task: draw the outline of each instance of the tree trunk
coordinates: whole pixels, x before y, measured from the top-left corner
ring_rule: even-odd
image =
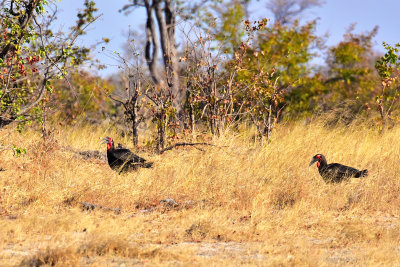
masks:
[[[267,128],[267,142],[269,142],[271,135],[271,131],[272,127],[271,125],[272,109],[272,104],[270,104],[269,107],[268,117]]]
[[[214,135],[218,135],[219,133],[217,119],[218,113],[217,92],[217,85],[215,81],[215,71],[214,67],[209,67],[208,72],[208,90],[207,94],[209,95],[208,98],[209,107],[210,113],[210,123],[211,133]]]
[[[23,13],[21,15],[21,11],[16,12],[15,13],[13,3],[14,5],[14,0],[10,1],[10,14],[14,16],[20,16],[18,20],[18,25],[22,31],[23,30],[25,29],[32,18],[36,8],[40,1],[35,0],[31,0],[25,5],[25,9]],[[7,44],[0,52],[0,59],[4,60],[7,54],[8,54],[14,51],[16,46],[21,43],[21,42],[24,38],[23,34],[21,32],[21,34],[15,37],[14,36],[14,41]]]
[[[194,134],[195,128],[195,115],[194,108],[192,103],[190,103],[190,127],[192,134]]]
[[[158,72],[157,65],[159,46],[159,42],[155,28],[153,16],[152,12],[153,10],[153,5],[150,4],[149,0],[144,0],[147,15],[146,26],[146,31],[145,29],[146,35],[145,56],[153,82],[158,86],[160,85],[161,81],[160,77]]]
[[[188,91],[186,93],[186,106],[188,110],[188,126],[187,128],[191,131],[192,135],[194,133],[195,117],[195,109],[193,104],[193,100],[192,98],[193,96],[191,92],[191,84],[189,81],[187,84]]]
[[[137,126],[138,128],[137,121],[137,108],[136,108],[140,90],[141,90],[140,86],[140,81],[135,81],[134,86],[134,91],[132,96],[131,99],[130,106],[131,104],[131,109],[132,133],[133,136],[132,137],[133,145],[136,146],[138,145],[138,133]]]
[[[387,117],[384,110],[384,105],[383,101],[385,89],[386,86],[384,85],[382,85],[381,94],[381,96],[378,103],[378,109],[380,113],[382,124],[381,134],[383,134],[385,132],[386,124],[386,117]]]
[[[167,123],[165,119],[165,111],[163,107],[160,111],[158,121],[158,128],[157,147],[160,152],[165,146],[165,141],[166,125]]]
[[[133,145],[136,147],[138,144],[138,135],[137,128],[136,115],[134,112],[131,117],[132,125],[132,136],[133,134],[132,139]]]
[[[182,95],[180,91],[178,72],[178,62],[176,56],[175,28],[175,3],[170,0],[164,0],[164,14],[163,14],[160,6],[161,2],[160,0],[154,0],[153,4],[154,4],[155,13],[157,20],[159,28],[161,47],[163,54],[164,69],[165,69],[167,84],[172,90],[174,98],[174,102],[176,110],[179,112],[181,108],[181,101]]]
[[[378,104],[378,108],[381,116],[382,126],[381,133],[382,135],[385,131],[386,125],[386,116],[384,111],[383,102],[382,104],[382,99],[381,99]]]

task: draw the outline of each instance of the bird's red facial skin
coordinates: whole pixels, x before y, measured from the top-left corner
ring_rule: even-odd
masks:
[[[110,150],[111,149],[113,140],[109,137],[108,140],[109,142],[107,144],[107,150]]]
[[[317,160],[318,158],[317,167],[319,168],[320,167],[321,159],[321,155],[316,155]]]

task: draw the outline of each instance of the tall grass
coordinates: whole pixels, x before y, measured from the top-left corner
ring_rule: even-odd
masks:
[[[324,128],[321,123],[316,122],[306,125],[301,123],[284,125],[277,128],[270,143],[260,146],[252,137],[252,131],[230,132],[211,140],[216,147],[206,147],[203,151],[192,148],[181,148],[157,155],[144,151],[137,152],[154,163],[154,167],[120,175],[112,171],[106,162],[96,159],[85,160],[66,147],[71,147],[76,150],[106,150],[98,141],[106,135],[113,136],[117,143],[129,144],[129,137],[120,138],[117,133],[101,127],[57,128],[45,143],[38,132],[28,130],[20,135],[4,128],[0,133],[0,143],[6,145],[15,144],[27,149],[27,154],[16,159],[11,150],[0,151],[0,167],[7,170],[0,173],[0,265],[32,265],[51,264],[82,265],[88,264],[109,265],[113,262],[130,264],[175,265],[179,263],[201,265],[211,264],[220,265],[232,264],[291,265],[395,265],[400,264],[400,233],[399,225],[400,203],[400,128],[391,129],[382,136],[377,132],[357,126]],[[336,184],[326,184],[319,175],[316,166],[308,167],[311,157],[318,153],[324,154],[329,162],[337,162],[354,167],[368,169],[369,177]],[[89,202],[106,207],[121,208],[121,214],[100,210],[89,212],[81,210],[79,202]],[[172,198],[179,203],[179,207],[166,207],[159,204],[161,199]]]

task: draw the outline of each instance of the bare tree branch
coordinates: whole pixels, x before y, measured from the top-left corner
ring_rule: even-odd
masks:
[[[276,22],[279,21],[281,25],[291,24],[294,20],[298,19],[301,14],[308,9],[315,7],[322,6],[325,2],[322,0],[271,0],[267,3],[267,7],[273,14],[274,18]]]
[[[182,143],[177,143],[161,150],[157,153],[161,154],[167,151],[171,150],[176,147],[181,146],[191,146],[202,145],[211,146],[215,146],[215,145],[207,143],[192,143],[180,142]]]

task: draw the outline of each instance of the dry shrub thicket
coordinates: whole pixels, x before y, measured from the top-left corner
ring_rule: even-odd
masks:
[[[110,169],[106,162],[99,159],[85,159],[65,148],[70,146],[76,150],[106,150],[98,143],[104,135],[114,136],[117,142],[129,144],[129,137],[118,138],[118,134],[104,127],[57,128],[44,144],[38,132],[29,130],[17,135],[13,129],[1,129],[0,142],[17,144],[27,149],[27,154],[19,158],[14,157],[12,150],[2,147],[0,153],[0,167],[7,170],[0,173],[0,265],[38,266],[43,265],[116,265],[122,264],[175,265],[236,265],[240,264],[275,265],[400,265],[400,234],[399,223],[400,201],[400,148],[400,128],[394,128],[382,135],[358,126],[331,129],[323,128],[322,123],[314,122],[307,125],[301,123],[281,125],[276,129],[270,143],[262,146],[254,142],[251,129],[243,129],[238,133],[229,132],[208,141],[216,145],[199,150],[192,148],[180,148],[158,155],[143,151],[137,152],[155,162],[154,168],[118,175]],[[369,177],[338,184],[325,184],[314,166],[307,168],[312,155],[323,152],[329,162],[337,162],[369,170]],[[80,202],[88,202],[106,207],[121,208],[121,213],[104,210],[82,211]],[[179,205],[171,206],[159,204],[165,198],[173,198]]]

